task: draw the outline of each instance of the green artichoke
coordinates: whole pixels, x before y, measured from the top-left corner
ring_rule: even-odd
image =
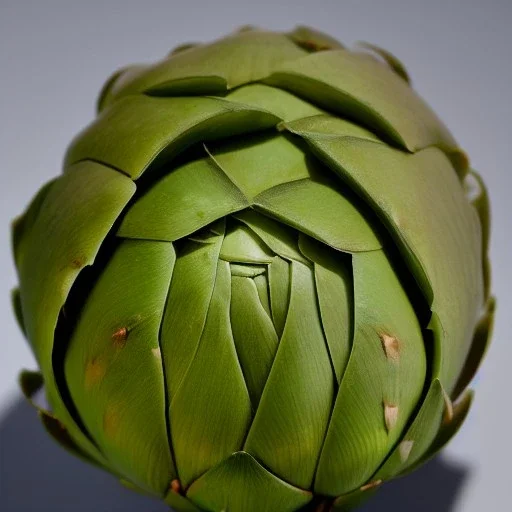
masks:
[[[325,34],[303,27],[286,34],[247,28],[211,44],[184,45],[156,64],[123,68],[108,81],[99,97],[97,119],[74,139],[66,154],[63,174],[43,187],[13,227],[13,245],[20,286],[13,294],[14,308],[42,371],[21,373],[21,386],[29,399],[44,384],[50,410],[38,410],[49,433],[74,454],[115,474],[126,486],[160,497],[178,511],[277,512],[303,510],[349,510],[374,493],[381,483],[408,472],[436,454],[455,434],[467,414],[473,394],[466,390],[487,347],[495,303],[489,293],[489,206],[484,185],[445,126],[412,89],[403,65],[387,52],[369,44],[354,52]]]

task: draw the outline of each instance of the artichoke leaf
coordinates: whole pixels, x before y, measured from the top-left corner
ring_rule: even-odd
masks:
[[[434,440],[439,430],[442,420],[443,412],[446,407],[446,393],[441,383],[438,379],[434,379],[422,404],[417,415],[398,444],[381,467],[372,478],[373,481],[378,480],[385,481],[389,479],[405,472],[424,456]]]
[[[252,209],[247,209],[233,215],[234,217],[246,225],[263,240],[268,247],[276,254],[280,257],[289,260],[295,260],[307,265],[308,261],[298,249],[298,234],[296,230],[291,229],[284,225],[264,215],[262,215]]]
[[[182,487],[187,487],[202,474],[236,451],[243,443],[251,417],[251,405],[249,395],[237,355],[230,324],[231,277],[228,263],[219,259],[214,287],[203,331],[194,355],[170,404],[170,429],[178,474]]]
[[[314,277],[311,269],[300,263],[292,262],[290,302],[285,326],[275,358],[243,449],[260,461],[273,472],[297,487],[308,489],[311,485],[328,421],[334,393],[335,379],[321,325],[314,284]]]
[[[118,230],[118,236],[128,238],[168,241],[174,241],[189,235],[219,219],[249,206],[248,200],[212,158],[208,156],[183,165],[173,170],[153,186],[128,209]]]
[[[73,455],[88,463],[107,470],[107,468],[91,457],[79,447],[75,441],[74,441],[65,427],[58,419],[53,416],[52,412],[35,400],[35,395],[43,390],[44,382],[42,374],[37,371],[21,370],[19,377],[19,384],[23,394],[27,400],[37,411],[39,419],[47,432],[60,446]]]
[[[315,480],[315,492],[325,495],[337,496],[351,492],[366,483],[384,460],[401,436],[421,397],[426,374],[426,357],[421,328],[413,308],[384,251],[373,251],[352,255],[354,280],[354,338],[350,358],[338,392],[321,455]]]
[[[21,294],[19,288],[16,288],[11,291],[11,298],[12,306],[18,325],[25,336],[26,336],[26,329],[24,323],[23,315],[21,298]]]
[[[76,278],[84,267],[93,263],[100,246],[136,189],[130,179],[113,170],[94,162],[87,161],[78,164],[72,172],[57,179],[48,191],[30,230],[23,241],[23,256],[20,260],[19,267],[20,288],[23,316],[27,334],[45,379],[45,390],[54,415],[59,419],[82,450],[102,464],[107,464],[97,448],[80,428],[66,407],[55,379],[52,360],[54,348],[54,334],[61,309]],[[91,217],[91,210],[96,214]]]
[[[225,96],[225,99],[250,106],[254,108],[263,109],[270,112],[284,121],[290,121],[324,113],[324,111],[316,106],[282,89],[259,83],[254,83],[233,90],[229,94]]]
[[[490,232],[491,230],[490,225],[491,221],[490,202],[486,186],[481,177],[476,171],[470,170],[465,180],[464,185],[466,189],[466,195],[476,209],[480,220],[482,235],[482,257],[484,280],[485,299],[489,299],[491,280],[491,266],[489,256]]]
[[[376,250],[382,247],[378,233],[366,217],[350,192],[345,190],[341,192],[340,187],[326,176],[319,176],[314,179],[304,179],[276,186],[258,195],[255,199],[255,209],[284,223],[336,249],[346,252],[355,252]]]
[[[208,471],[192,484],[187,492],[187,497],[204,510],[227,510],[250,512],[292,512],[308,504],[312,498],[312,493],[293,486],[280,479],[271,473],[249,454],[243,451],[234,453],[227,459]]]
[[[163,496],[171,480],[177,476],[171,456],[167,432],[165,386],[159,337],[159,330],[175,260],[175,250],[170,242],[124,240],[116,249],[88,297],[70,341],[64,363],[65,377],[73,400],[86,427],[114,468],[137,486],[158,496]]]
[[[267,312],[261,303],[254,278],[241,277],[233,276],[231,282],[232,289],[230,314],[233,336],[239,360],[245,379],[253,407],[256,409],[277,351],[279,340],[273,324]]]
[[[295,42],[299,46],[304,49],[311,52],[330,50],[331,49],[344,48],[344,45],[336,39],[325,33],[307,26],[298,26],[288,34],[291,40]]]
[[[456,401],[470,384],[477,372],[484,358],[490,343],[493,330],[496,302],[493,296],[488,301],[486,310],[477,324],[475,330],[472,343],[461,373],[454,390],[451,395]]]
[[[364,42],[358,42],[357,46],[371,51],[381,57],[392,70],[406,82],[410,85],[410,77],[403,63],[394,55],[390,52],[376,45],[370,43]]]
[[[315,153],[348,185],[371,206],[389,230],[433,313],[430,327],[433,331],[436,345],[434,353],[434,377],[439,377],[450,394],[452,392],[468,351],[474,327],[483,304],[483,283],[481,253],[481,229],[476,211],[468,201],[447,157],[438,148],[429,148],[412,155],[366,140],[350,137],[328,137],[317,133],[310,135],[311,120],[306,125],[308,131],[303,133],[299,122],[293,123],[293,131],[307,141]]]
[[[163,98],[141,95],[125,97],[103,110],[99,117],[76,137],[69,147],[65,159],[66,171],[74,163],[87,159],[97,161],[125,173],[136,181],[151,164],[167,162],[190,146],[199,142],[262,130],[275,126],[281,119],[267,111],[220,98],[206,97],[179,97]]]
[[[470,410],[475,393],[471,390],[467,390],[453,405],[453,409],[450,414],[446,414],[432,443],[423,456],[412,465],[400,473],[400,477],[410,473],[430,460],[438,454],[451,440],[458,432],[462,426]]]
[[[349,117],[378,132],[405,149],[415,151],[434,145],[452,151],[457,148],[457,144],[447,129],[421,98],[409,87],[407,83],[392,70],[378,62],[363,55],[341,49],[319,52],[284,64],[264,81],[269,85],[281,87],[309,100],[327,110]]]
[[[307,53],[298,47],[283,34],[257,30],[233,34],[209,44],[198,45],[171,55],[154,65],[142,67],[137,72],[113,84],[109,97],[110,102],[116,101],[125,96],[143,93],[151,95],[168,96],[183,95],[188,96],[196,94],[213,95],[222,94],[233,88],[262,79],[284,62],[302,57]]]
[[[353,318],[354,306],[352,268],[350,256],[331,249],[302,234],[299,239],[299,246],[302,253],[314,263],[315,282],[322,323],[333,367],[339,384],[340,384],[350,355],[353,336]]]

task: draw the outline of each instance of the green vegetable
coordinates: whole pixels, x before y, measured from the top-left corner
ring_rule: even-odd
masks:
[[[13,227],[13,247],[20,285],[13,293],[14,310],[38,361],[40,373],[23,371],[20,384],[29,398],[44,384],[51,410],[39,410],[44,426],[60,443],[79,456],[117,475],[125,486],[160,497],[178,511],[277,512],[303,510],[350,510],[375,492],[381,483],[410,471],[439,451],[453,436],[468,413],[472,395],[467,389],[488,345],[495,305],[489,293],[489,204],[484,185],[445,126],[411,88],[404,66],[386,51],[367,44],[364,52],[350,51],[329,36],[302,26],[291,33],[274,33],[248,28],[211,44],[183,45],[157,64],[126,67],[108,81],[99,98],[97,119],[74,139],[66,154],[64,173],[43,188]]]

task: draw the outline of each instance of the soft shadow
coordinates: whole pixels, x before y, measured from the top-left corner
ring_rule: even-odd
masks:
[[[5,512],[149,512],[169,512],[169,508],[162,503],[140,495],[126,489],[107,473],[89,465],[69,454],[49,437],[39,420],[36,412],[26,401],[18,401],[0,417],[0,511]]]
[[[168,508],[162,503],[139,495],[125,489],[110,475],[78,460],[58,446],[45,432],[34,409],[24,401],[17,401],[0,419],[0,511],[5,512],[71,512],[169,512]],[[361,512],[451,512],[470,472],[467,468],[450,463],[439,457],[411,475],[384,485],[371,502],[361,508]]]
[[[439,456],[406,477],[404,477],[384,484],[377,494],[366,505],[361,508],[359,512],[452,512],[462,491],[469,474],[469,468],[448,461]]]

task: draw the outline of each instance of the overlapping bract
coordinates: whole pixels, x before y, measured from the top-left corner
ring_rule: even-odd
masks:
[[[335,510],[348,510],[372,493],[381,482],[414,469],[446,444],[465,418],[472,398],[465,390],[486,350],[495,305],[489,294],[488,234],[489,216],[486,189],[445,127],[410,87],[404,67],[388,53],[371,46],[369,54],[350,51],[328,36],[303,27],[288,35],[248,29],[211,44],[184,46],[157,64],[123,69],[108,82],[99,98],[99,117],[74,140],[66,154],[64,174],[43,188],[14,227],[12,240],[21,287],[13,293],[15,311],[40,365],[42,375],[24,371],[21,384],[28,397],[44,382],[52,411],[40,412],[48,432],[77,454],[117,474],[127,486],[162,497],[178,511],[308,511],[325,502]]]

